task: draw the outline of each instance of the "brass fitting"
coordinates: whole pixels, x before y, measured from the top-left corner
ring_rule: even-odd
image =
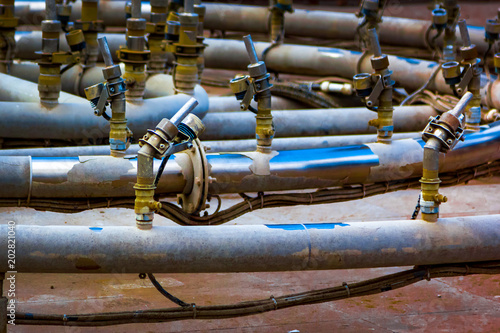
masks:
[[[167,25],[166,42],[165,49],[166,53],[172,55],[171,59],[172,58],[176,59],[175,58],[176,45],[179,41],[180,25],[177,15],[170,15],[174,20],[168,20]],[[167,61],[167,67],[170,71],[175,65],[175,61]]]
[[[270,43],[282,43],[284,39],[284,20],[285,12],[293,13],[292,0],[271,0],[269,9],[270,13],[270,20],[269,18],[270,26]]]
[[[454,45],[456,41],[456,36],[455,34],[457,21],[460,16],[460,7],[457,2],[457,0],[445,0],[442,7],[447,13],[447,21],[444,33],[443,42],[443,61],[451,61],[455,60],[455,54]]]
[[[494,62],[495,72],[498,74],[500,74],[500,53],[496,53],[494,56]],[[500,75],[498,75],[497,78],[497,80],[500,80]]]
[[[231,87],[238,100],[242,100],[241,105],[242,110],[251,109],[256,115],[256,129],[257,151],[264,153],[270,153],[273,138],[275,133],[273,123],[273,118],[271,112],[271,94],[270,90],[272,86],[270,82],[270,75],[267,71],[264,61],[259,61],[250,35],[243,37],[250,61],[248,66],[249,76],[239,77],[231,81]],[[250,105],[252,98],[257,101],[258,107],[256,112]]]
[[[94,113],[98,116],[104,116],[110,122],[110,130],[109,139],[111,156],[118,157],[123,157],[131,141],[132,133],[127,126],[127,120],[125,116],[126,110],[126,104],[125,97],[126,87],[125,82],[121,77],[121,68],[113,63],[112,57],[105,37],[101,37],[98,41],[99,46],[102,52],[104,60],[106,66],[103,70],[103,75],[106,81],[85,89],[86,95],[94,109]],[[105,107],[109,101],[111,104],[112,115],[110,119],[105,113]]]
[[[426,143],[424,147],[423,168],[423,174],[420,180],[421,184],[420,206],[423,220],[429,222],[436,222],[439,216],[439,206],[442,202],[446,202],[448,198],[438,193],[440,181],[439,176],[439,157],[440,153],[446,153],[454,148],[458,141],[464,141],[463,130],[461,127],[464,112],[468,103],[472,100],[474,94],[467,92],[456,105],[455,108],[445,113],[441,116],[437,116],[432,118],[422,133],[422,138]]]
[[[126,37],[126,46],[120,48],[117,52],[119,60],[125,64],[125,72],[123,76],[126,81],[127,88],[126,97],[128,101],[135,101],[142,100],[144,94],[146,78],[146,67],[151,58],[151,52],[146,49],[146,41],[145,37],[146,25],[146,20],[141,17],[141,1],[135,0],[132,3],[132,17],[127,19],[126,28],[127,28]]]
[[[151,73],[166,73],[167,54],[165,47],[165,38],[167,15],[167,0],[151,0],[151,11],[150,22],[147,23],[146,31],[148,34],[148,42],[151,53],[151,59],[148,65],[148,71]]]
[[[460,52],[462,59],[461,63],[464,68],[461,72],[458,78],[459,82],[457,84],[456,91],[460,96],[466,89],[473,94],[472,100],[468,105],[466,112],[465,111],[466,116],[465,129],[478,132],[481,118],[481,96],[480,92],[481,86],[481,70],[479,66],[480,61],[476,46],[470,42],[470,38],[465,20],[460,20],[458,23],[463,43],[463,45],[460,49]],[[447,67],[449,72],[455,66],[455,71],[459,70],[458,67],[458,63],[446,63],[452,65]],[[447,72],[443,72],[443,75],[456,75],[456,73],[451,74]],[[455,88],[454,83],[451,87]]]
[[[155,158],[160,159],[167,154],[173,154],[171,148],[176,142],[181,129],[192,131],[188,135],[184,134],[188,141],[194,139],[197,135],[196,130],[203,128],[192,129],[186,124],[181,125],[181,121],[197,106],[198,102],[193,97],[169,120],[165,118],[161,120],[154,130],[148,130],[148,132],[143,138],[139,140],[140,149],[138,153],[137,176],[137,182],[134,187],[136,196],[134,207],[137,227],[144,230],[152,228],[152,224],[155,212],[161,209],[161,204],[154,199],[154,193],[156,188],[153,162]]]
[[[391,139],[393,134],[393,116],[392,89],[394,82],[391,78],[392,71],[388,70],[389,64],[387,55],[382,54],[375,29],[369,29],[368,34],[373,55],[371,61],[372,67],[374,71],[372,74],[366,73],[357,74],[353,78],[354,87],[358,96],[362,97],[368,109],[377,112],[378,118],[369,121],[369,125],[377,128],[377,142],[382,143],[391,143]]]
[[[98,33],[104,32],[105,27],[103,21],[98,19],[98,0],[82,0],[81,15],[81,19],[77,20],[73,23],[75,28],[83,31],[84,36],[87,47],[86,55],[83,57],[81,62],[84,67],[95,67],[99,53],[99,47],[97,41]]]
[[[193,95],[195,86],[199,82],[198,71],[198,59],[201,55],[205,45],[198,43],[198,23],[199,19],[198,15],[190,11],[179,14],[180,29],[179,30],[179,42],[173,44],[175,47],[175,56],[176,60],[174,70],[173,77],[176,93],[183,93]]]
[[[16,44],[15,39],[15,35],[16,29],[18,25],[18,18],[14,16],[14,0],[0,0],[0,73],[10,73],[10,66],[12,63],[14,56]]]
[[[167,7],[167,20],[169,20],[169,21],[173,19],[171,15],[175,15],[180,12],[183,6],[184,2],[183,0],[170,0]]]
[[[195,2],[194,7],[194,11],[198,16],[199,20],[198,24],[197,41],[198,44],[203,46],[200,51],[197,59],[198,79],[198,84],[201,84],[202,75],[205,67],[205,62],[203,54],[204,49],[207,45],[203,43],[204,41],[204,21],[206,12],[206,8],[199,0]]]
[[[41,54],[41,58],[39,62],[40,72],[38,84],[39,95],[42,103],[47,104],[56,104],[58,101],[59,93],[61,89],[61,84],[60,67],[62,63],[56,61],[53,56],[59,53],[59,36],[61,29],[61,23],[56,20],[44,20],[42,23],[42,51],[37,53]]]

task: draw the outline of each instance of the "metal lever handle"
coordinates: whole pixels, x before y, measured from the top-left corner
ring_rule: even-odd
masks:
[[[378,37],[377,32],[375,28],[373,28],[368,30],[368,35],[372,52],[375,57],[381,57],[382,55],[382,53]]]
[[[113,66],[114,64],[112,58],[112,57],[106,37],[99,37],[98,40],[99,47],[103,57],[106,67]]]
[[[254,64],[259,62],[257,54],[252,40],[251,35],[246,35],[248,36],[244,36],[243,38],[248,55],[251,63]]]
[[[184,0],[184,13],[194,13],[194,4],[193,0]]]
[[[463,20],[459,20],[458,23],[460,31],[462,42],[463,40],[464,47],[470,47],[471,45],[470,37],[469,34],[467,26],[466,21],[462,19]]]
[[[199,104],[197,100],[195,98],[191,98],[188,102],[186,102],[182,108],[170,119],[170,122],[174,124],[177,127],[188,114],[193,111],[195,107]]]
[[[451,114],[458,118],[464,113],[467,106],[473,97],[473,94],[470,92],[466,92],[459,101],[453,109],[449,111]]]

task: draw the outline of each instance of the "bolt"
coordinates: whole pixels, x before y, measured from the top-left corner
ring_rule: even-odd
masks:
[[[452,139],[448,139],[446,142],[450,145],[454,142],[453,141]]]
[[[430,126],[428,129],[428,132],[432,132],[433,130],[432,126],[431,128]]]
[[[165,149],[166,145],[165,147],[165,144],[160,144],[159,147],[161,150]]]
[[[201,186],[201,179],[199,177],[195,177],[195,181],[194,179],[196,185],[199,186]]]

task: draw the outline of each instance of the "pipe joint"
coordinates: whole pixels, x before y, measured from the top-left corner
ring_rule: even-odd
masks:
[[[446,202],[448,198],[438,193],[440,181],[439,176],[439,154],[448,152],[455,147],[456,143],[460,140],[464,141],[463,131],[461,124],[466,107],[473,97],[472,93],[467,92],[457,104],[456,107],[440,116],[433,117],[422,133],[422,138],[426,143],[424,147],[423,168],[422,178],[420,179],[421,185],[420,205],[423,220],[430,222],[436,222],[439,216],[439,206],[442,202]]]

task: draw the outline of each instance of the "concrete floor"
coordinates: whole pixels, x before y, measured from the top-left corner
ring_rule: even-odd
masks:
[[[286,309],[252,316],[221,320],[193,320],[156,324],[135,324],[98,328],[42,327],[18,326],[8,328],[13,332],[208,332],[290,332],[296,330],[300,332],[363,332],[367,331],[416,332],[500,332],[500,276],[477,275],[464,277],[435,279],[381,294],[326,303]],[[17,293],[18,311],[44,313],[84,313],[162,308],[175,306],[158,293],[148,280],[140,280],[137,275],[108,274],[104,275],[65,274],[19,274],[17,280]],[[349,283],[396,272],[409,267],[358,269],[335,271],[226,274],[158,274],[157,278],[168,291],[185,301],[199,305],[225,304],[341,285],[344,281]],[[417,190],[407,190],[349,202],[312,206],[264,209],[247,214],[231,222],[235,224],[288,223],[382,220],[387,219],[408,219],[419,195]],[[442,207],[443,217],[469,215],[500,214],[500,205],[497,200],[500,189],[500,178],[487,178],[470,184],[442,189],[442,193],[450,198]],[[133,211],[125,209],[94,210],[71,215],[36,211],[24,208],[2,208],[0,212],[3,221],[14,220],[18,223],[46,225],[105,225],[108,216],[119,217],[120,225],[134,225]],[[225,207],[238,202],[240,197],[226,195],[223,199]],[[157,217],[154,222],[159,225],[172,225],[167,219]]]

